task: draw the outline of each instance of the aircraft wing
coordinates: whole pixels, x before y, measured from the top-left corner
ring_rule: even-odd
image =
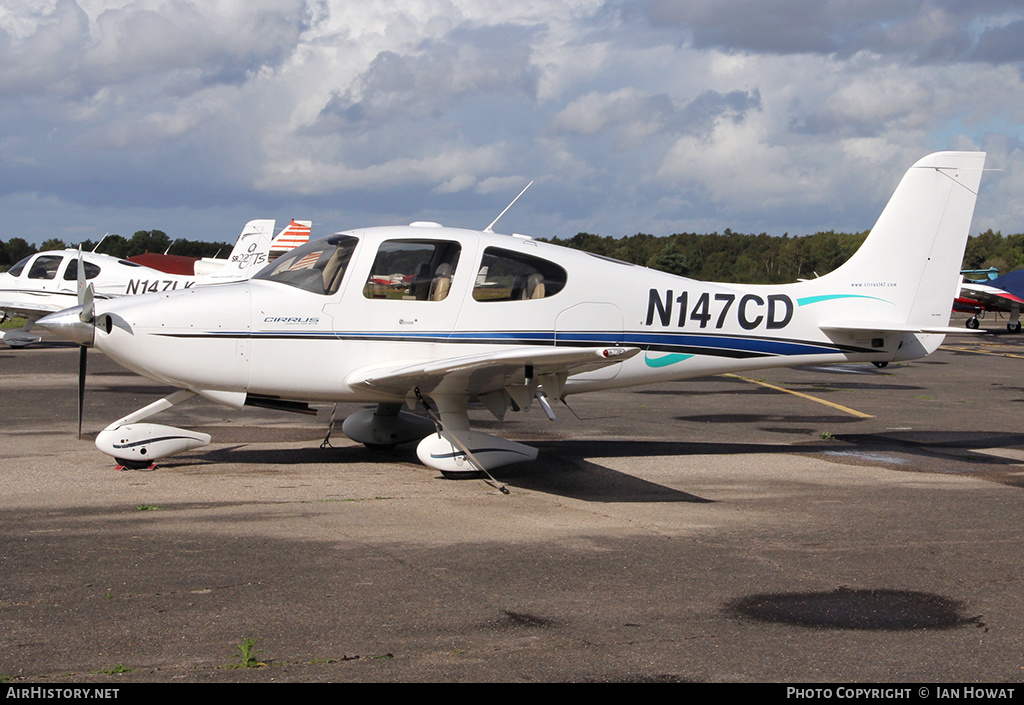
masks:
[[[984,284],[964,282],[961,286],[960,293],[960,299],[979,303],[989,310],[1004,311],[1009,311],[1015,306],[1024,308],[1024,300],[1006,290]]]
[[[0,300],[0,311],[5,312],[8,316],[23,318],[33,321],[51,313],[56,312],[64,308],[75,305],[75,300],[73,296],[68,299],[66,306],[48,303],[42,300],[38,302],[22,301],[15,302]]]
[[[349,374],[345,382],[353,388],[407,397],[417,389],[426,396],[445,394],[473,397],[524,386],[530,380],[541,380],[550,396],[557,398],[561,395],[561,386],[567,376],[620,363],[641,351],[637,347],[553,347],[519,346],[500,351],[422,361],[388,366],[384,365],[365,367]]]

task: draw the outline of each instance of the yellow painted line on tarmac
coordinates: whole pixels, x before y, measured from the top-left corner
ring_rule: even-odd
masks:
[[[804,393],[788,389],[757,380],[730,373],[725,373],[721,376],[731,377],[779,391],[807,399],[833,408],[856,417],[863,418],[873,418],[873,416],[839,404],[832,402]]]
[[[942,349],[953,351],[977,354],[997,356],[1021,359],[1024,358],[1024,355],[1010,353],[987,351],[974,348],[962,347],[947,346],[943,345]]]

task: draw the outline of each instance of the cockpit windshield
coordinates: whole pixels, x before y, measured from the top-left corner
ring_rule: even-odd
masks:
[[[353,236],[335,235],[330,237],[310,242],[279,258],[258,273],[252,278],[282,283],[321,295],[328,295],[337,293],[358,240]]]

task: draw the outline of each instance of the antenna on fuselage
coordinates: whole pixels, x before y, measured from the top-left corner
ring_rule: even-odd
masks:
[[[531,186],[534,181],[532,179],[527,185],[491,223],[482,232],[493,233],[493,227],[498,221],[526,191]]]
[[[109,234],[109,232],[107,232],[96,244],[91,252],[95,253],[102,242]]]

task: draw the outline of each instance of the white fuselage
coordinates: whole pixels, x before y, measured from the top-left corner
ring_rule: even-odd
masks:
[[[812,282],[778,286],[736,286],[695,281],[520,237],[420,225],[369,229],[344,233],[356,242],[338,290],[325,294],[258,277],[247,282],[169,292],[99,305],[95,345],[120,363],[148,377],[201,392],[224,391],[308,401],[403,401],[390,394],[353,390],[346,380],[356,371],[502,350],[510,347],[611,346],[638,347],[644,352],[622,363],[571,377],[564,390],[569,393],[794,363],[794,357],[809,363],[858,360],[887,361],[895,358],[902,336],[884,332],[828,337],[820,328],[815,304],[827,297],[842,308],[841,294],[862,318],[865,307],[883,310],[892,304],[879,298],[832,291]],[[394,272],[373,270],[379,252],[389,242],[443,243],[459,249],[447,296],[440,300],[423,300],[380,283],[395,281]],[[499,276],[488,283],[479,276],[484,266],[495,272],[494,251],[566,273],[560,290],[533,298],[506,299]]]

